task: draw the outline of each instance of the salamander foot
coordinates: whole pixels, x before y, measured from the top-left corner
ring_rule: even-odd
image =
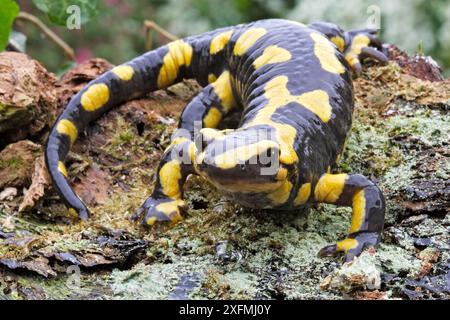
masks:
[[[145,226],[149,226],[153,225],[157,221],[171,221],[173,224],[183,219],[182,215],[185,211],[185,202],[182,200],[175,200],[168,198],[163,198],[157,199],[149,197],[139,209],[132,215],[131,220],[136,221],[142,218],[142,224]]]
[[[341,254],[345,254],[345,261],[347,262],[352,261],[355,257],[360,255],[366,248],[373,247],[377,246],[381,239],[381,237],[378,233],[374,232],[361,232],[361,233],[349,235],[349,237],[336,243],[336,244],[327,246],[323,248],[319,251],[318,255],[322,257],[333,257],[337,256]]]

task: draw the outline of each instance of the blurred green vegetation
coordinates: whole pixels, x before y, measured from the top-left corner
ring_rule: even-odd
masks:
[[[121,63],[145,52],[145,40],[143,24],[144,19],[152,20],[179,37],[199,33],[220,27],[266,18],[286,18],[306,23],[317,20],[324,20],[336,23],[346,29],[365,27],[370,15],[369,6],[374,5],[379,7],[381,15],[381,34],[384,41],[395,44],[411,53],[421,50],[427,55],[431,55],[446,71],[446,75],[450,75],[450,0],[349,0],[345,1],[323,0],[159,0],[148,1],[128,0],[101,0],[98,9],[98,16],[82,26],[80,30],[69,30],[64,27],[52,25],[46,15],[38,10],[29,0],[18,0],[21,9],[37,16],[45,22],[76,50],[77,60],[82,61],[91,57],[103,57],[115,64]],[[33,26],[22,23],[15,28],[28,36],[27,50],[30,55],[44,63],[46,67],[55,72],[62,70],[68,65],[63,54],[53,43],[43,39],[39,31]],[[153,46],[161,45],[167,41],[164,37],[154,35]]]

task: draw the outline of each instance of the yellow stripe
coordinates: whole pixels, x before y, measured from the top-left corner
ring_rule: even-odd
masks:
[[[179,199],[181,196],[181,192],[179,188],[179,182],[182,176],[181,171],[181,167],[179,161],[175,160],[171,160],[163,165],[159,172],[159,176],[161,185],[164,193],[167,197],[174,199]]]
[[[203,120],[204,127],[209,128],[217,128],[219,125],[222,118],[222,114],[220,110],[214,107],[211,107],[210,109],[204,117]]]
[[[235,167],[239,164],[244,163],[251,158],[259,155],[265,152],[270,148],[276,148],[279,146],[274,141],[268,140],[262,140],[256,143],[242,146],[229,150],[218,155],[214,158],[214,162],[216,166],[222,169],[230,169]]]
[[[233,30],[229,30],[231,31],[224,32],[214,37],[211,42],[210,47],[210,54],[215,54],[223,50],[224,48],[228,43],[233,33]]]
[[[331,204],[336,203],[343,191],[345,184],[345,182],[348,176],[347,174],[324,174],[319,180],[316,186],[314,191],[315,199],[320,202],[331,203]]]
[[[241,56],[245,54],[257,41],[267,33],[267,30],[263,28],[253,28],[244,32],[239,38],[236,42],[234,48],[233,53],[237,56]]]
[[[346,252],[357,247],[358,246],[358,242],[356,239],[348,238],[344,239],[344,240],[337,242],[336,247],[337,251],[344,252]]]
[[[156,210],[163,213],[165,215],[173,222],[177,222],[181,220],[182,220],[181,212],[180,211],[180,207],[184,206],[185,204],[183,200],[176,200],[174,201],[161,203],[156,206]]]
[[[359,62],[359,56],[361,53],[363,48],[369,46],[370,42],[370,39],[365,35],[356,35],[352,41],[349,52],[347,53],[345,57],[348,62],[352,67]]]
[[[212,73],[208,75],[208,83],[210,84],[216,81],[217,80],[217,76],[216,78],[215,74]]]
[[[305,204],[308,200],[310,196],[311,192],[311,183],[304,183],[299,189],[296,197],[294,201],[294,205],[297,206],[299,206]]]
[[[225,113],[228,113],[229,110],[233,108],[236,104],[232,89],[231,82],[230,71],[224,71],[219,77],[216,81],[211,84],[214,90],[215,94],[219,97],[220,101]]]
[[[146,224],[150,226],[154,225],[155,221],[156,223],[157,218],[154,216],[151,217],[146,220]]]
[[[354,195],[352,199],[352,206],[353,210],[352,217],[352,221],[351,226],[349,232],[350,234],[359,231],[364,221],[365,215],[365,194],[364,190],[361,190],[354,194]]]
[[[84,109],[91,112],[96,110],[104,106],[109,100],[110,94],[109,89],[107,85],[102,83],[94,84],[89,86],[86,91],[82,95],[81,100],[81,104]]]
[[[288,170],[285,168],[280,168],[278,171],[277,176],[276,174],[275,180],[279,181],[283,181],[286,180],[286,179],[288,175]]]
[[[296,100],[307,109],[316,114],[323,122],[327,122],[331,119],[332,109],[329,96],[326,91],[320,90],[315,90],[310,92],[307,92],[299,96]]]
[[[71,145],[74,143],[78,135],[78,131],[74,123],[71,121],[67,119],[63,119],[58,122],[58,123],[56,127],[57,132],[63,135],[65,135],[69,137]]]
[[[61,161],[59,161],[58,164],[58,170],[63,176],[67,177],[68,175],[67,170],[65,164]]]
[[[335,48],[327,38],[320,34],[316,33],[311,33],[311,37],[314,41],[314,52],[317,58],[318,58],[323,69],[331,73],[340,74],[345,73],[345,68],[343,64],[339,60],[336,54],[337,52]]]
[[[292,102],[296,103],[316,114],[323,122],[327,122],[331,119],[332,109],[329,100],[328,94],[322,90],[316,90],[296,96],[291,94],[287,87],[288,81],[288,76],[278,76],[267,83],[265,87],[265,97],[269,100],[266,106],[260,110],[258,112],[252,121],[246,124],[244,128],[249,128],[260,124],[269,125],[276,129],[276,134],[277,140],[280,144],[280,162],[284,164],[292,164],[298,161],[298,156],[293,146],[297,135],[297,131],[293,126],[286,124],[281,124],[272,120],[272,115],[280,108]]]
[[[134,70],[131,66],[127,65],[123,65],[113,68],[111,71],[118,76],[121,80],[128,81],[132,78],[134,74]]]
[[[337,37],[333,37],[330,39],[337,47],[341,52],[344,52],[345,48],[345,41],[342,37],[338,36]]]
[[[178,76],[179,70],[182,66],[190,67],[193,54],[193,50],[192,46],[182,40],[177,40],[172,42],[167,45],[168,53],[164,56],[163,60],[163,64],[161,68],[158,76],[157,85],[159,89],[172,85]]]
[[[269,194],[268,194],[267,198],[271,200],[273,205],[281,205],[285,203],[286,203],[289,198],[293,185],[290,181],[286,180],[281,187],[274,191]]]
[[[279,47],[275,45],[271,45],[273,46],[268,46],[264,51],[262,55],[256,59],[253,63],[254,68],[257,69],[269,64],[281,63],[284,62],[289,61],[292,57],[291,53],[287,50],[283,48]]]

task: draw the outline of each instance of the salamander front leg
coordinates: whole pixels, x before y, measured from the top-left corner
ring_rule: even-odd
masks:
[[[351,206],[353,210],[351,226],[347,238],[333,245],[328,246],[322,249],[318,254],[322,256],[333,256],[339,253],[345,253],[346,257],[346,261],[351,261],[354,257],[359,255],[365,248],[375,246],[380,242],[384,224],[385,210],[385,202],[383,194],[377,186],[364,176],[357,174],[350,175],[344,174],[324,174],[317,183],[314,194],[316,201],[321,202],[335,204],[339,206]]]
[[[183,186],[189,174],[194,173],[193,161],[194,143],[188,139],[184,138],[176,138],[166,150],[160,163],[157,172],[156,184],[152,194],[137,211],[132,217],[132,220],[137,220],[143,217],[142,224],[147,225],[152,225],[157,221],[170,221],[174,223],[182,220],[185,208],[185,204],[182,198],[183,194]]]

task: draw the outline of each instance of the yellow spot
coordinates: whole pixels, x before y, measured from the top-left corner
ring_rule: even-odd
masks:
[[[65,119],[63,119],[58,122],[56,129],[58,133],[68,136],[70,138],[70,142],[72,145],[75,141],[78,135],[78,131],[75,125],[72,121]]]
[[[134,74],[134,70],[131,66],[127,65],[123,65],[113,68],[111,71],[118,76],[121,80],[128,81],[132,78]]]
[[[65,164],[61,161],[59,161],[58,164],[58,170],[63,176],[67,177],[68,175],[67,170]]]
[[[76,216],[78,216],[78,212],[73,208],[69,208],[68,211],[69,215]]]
[[[196,143],[191,142],[188,149],[189,152],[189,156],[192,164],[194,164],[194,167],[196,170],[195,165],[196,165],[195,162],[195,157],[197,150],[195,144]]]
[[[282,181],[286,179],[288,174],[288,170],[285,168],[280,168],[278,172],[276,178],[275,176],[275,180],[280,181]]]
[[[228,169],[233,168],[239,164],[241,164],[253,157],[254,157],[266,152],[270,148],[278,148],[277,143],[269,140],[262,140],[257,143],[246,145],[229,150],[219,155],[214,158],[214,162],[216,166],[222,169]]]
[[[231,31],[224,32],[214,37],[211,42],[210,47],[210,54],[215,54],[223,50],[224,48],[228,43],[233,33],[233,30],[229,30]]]
[[[172,222],[177,222],[181,220],[182,220],[181,212],[180,211],[180,207],[184,207],[185,204],[183,200],[174,200],[176,201],[165,202],[161,203],[156,206],[156,210],[160,212],[161,212],[168,217],[169,217]]]
[[[314,52],[317,58],[318,58],[323,69],[331,73],[340,74],[345,73],[345,66],[341,63],[336,55],[336,49],[326,37],[320,34],[316,33],[311,33],[311,38],[315,41],[314,48]]]
[[[347,238],[336,243],[336,250],[342,252],[346,252],[357,247],[358,245],[358,241],[355,239],[349,238]]]
[[[257,69],[261,68],[265,65],[285,62],[290,60],[292,57],[291,53],[287,50],[283,48],[281,48],[275,45],[273,45],[266,48],[261,56],[256,59],[253,63],[254,68]]]
[[[110,95],[109,89],[106,84],[100,83],[98,84],[94,84],[89,86],[86,91],[82,94],[81,100],[81,104],[84,109],[91,112],[96,110],[104,106],[108,102]]]
[[[180,162],[177,160],[171,160],[163,165],[159,172],[159,176],[164,195],[168,197],[173,199],[177,199],[181,198],[181,192],[179,186],[179,182],[182,177],[181,170]]]
[[[331,42],[333,42],[341,52],[344,52],[345,48],[345,41],[342,37],[338,36],[334,37],[331,37]]]
[[[209,142],[215,139],[219,139],[224,137],[224,136],[223,132],[215,129],[209,128],[202,128],[200,131],[201,134],[203,139],[205,142]]]
[[[208,75],[208,83],[210,84],[216,81],[217,80],[217,76],[216,78],[215,74],[212,74],[212,73]]]
[[[345,182],[348,176],[347,174],[324,174],[319,180],[315,188],[314,195],[316,200],[320,202],[331,203],[331,204],[336,203],[343,191],[345,184]]]
[[[364,221],[365,215],[365,194],[364,190],[359,190],[361,191],[356,192],[353,197],[352,200],[352,207],[353,209],[351,226],[349,232],[350,234],[359,231]]]
[[[307,109],[319,116],[319,117],[323,122],[327,122],[330,120],[332,112],[332,108],[329,101],[329,95],[325,91],[321,90],[313,90],[315,91],[308,92],[303,94],[298,97],[297,102],[303,105]]]
[[[151,217],[146,220],[146,224],[150,226],[154,225],[154,224],[157,220],[157,218],[155,217]]]
[[[204,126],[208,128],[215,128],[219,125],[222,118],[222,114],[220,110],[214,107],[211,107],[207,114],[204,116],[203,121]]]
[[[365,35],[356,35],[352,41],[349,52],[347,53],[345,57],[348,62],[352,67],[357,63],[359,62],[359,56],[361,53],[363,48],[369,46],[370,42],[370,39]]]
[[[236,102],[233,93],[231,83],[230,71],[224,71],[219,77],[216,81],[211,84],[214,90],[215,94],[219,97],[220,101],[225,113],[228,113],[232,108],[236,106]]]
[[[193,54],[193,48],[182,40],[177,40],[172,42],[167,45],[169,52],[163,57],[163,64],[160,70],[157,82],[157,86],[161,89],[173,84],[177,77],[178,77],[179,69],[183,66],[189,67],[190,66]]]
[[[297,206],[299,206],[305,204],[308,200],[310,196],[311,192],[311,183],[304,183],[299,189],[296,197],[294,201],[294,205]]]
[[[233,53],[237,56],[241,56],[245,54],[257,41],[267,33],[267,30],[263,28],[253,28],[244,32],[239,38],[236,42],[234,48]]]
[[[286,180],[281,187],[276,190],[268,195],[268,199],[272,201],[273,205],[280,205],[284,204],[288,200],[293,186],[291,182],[287,180]]]

